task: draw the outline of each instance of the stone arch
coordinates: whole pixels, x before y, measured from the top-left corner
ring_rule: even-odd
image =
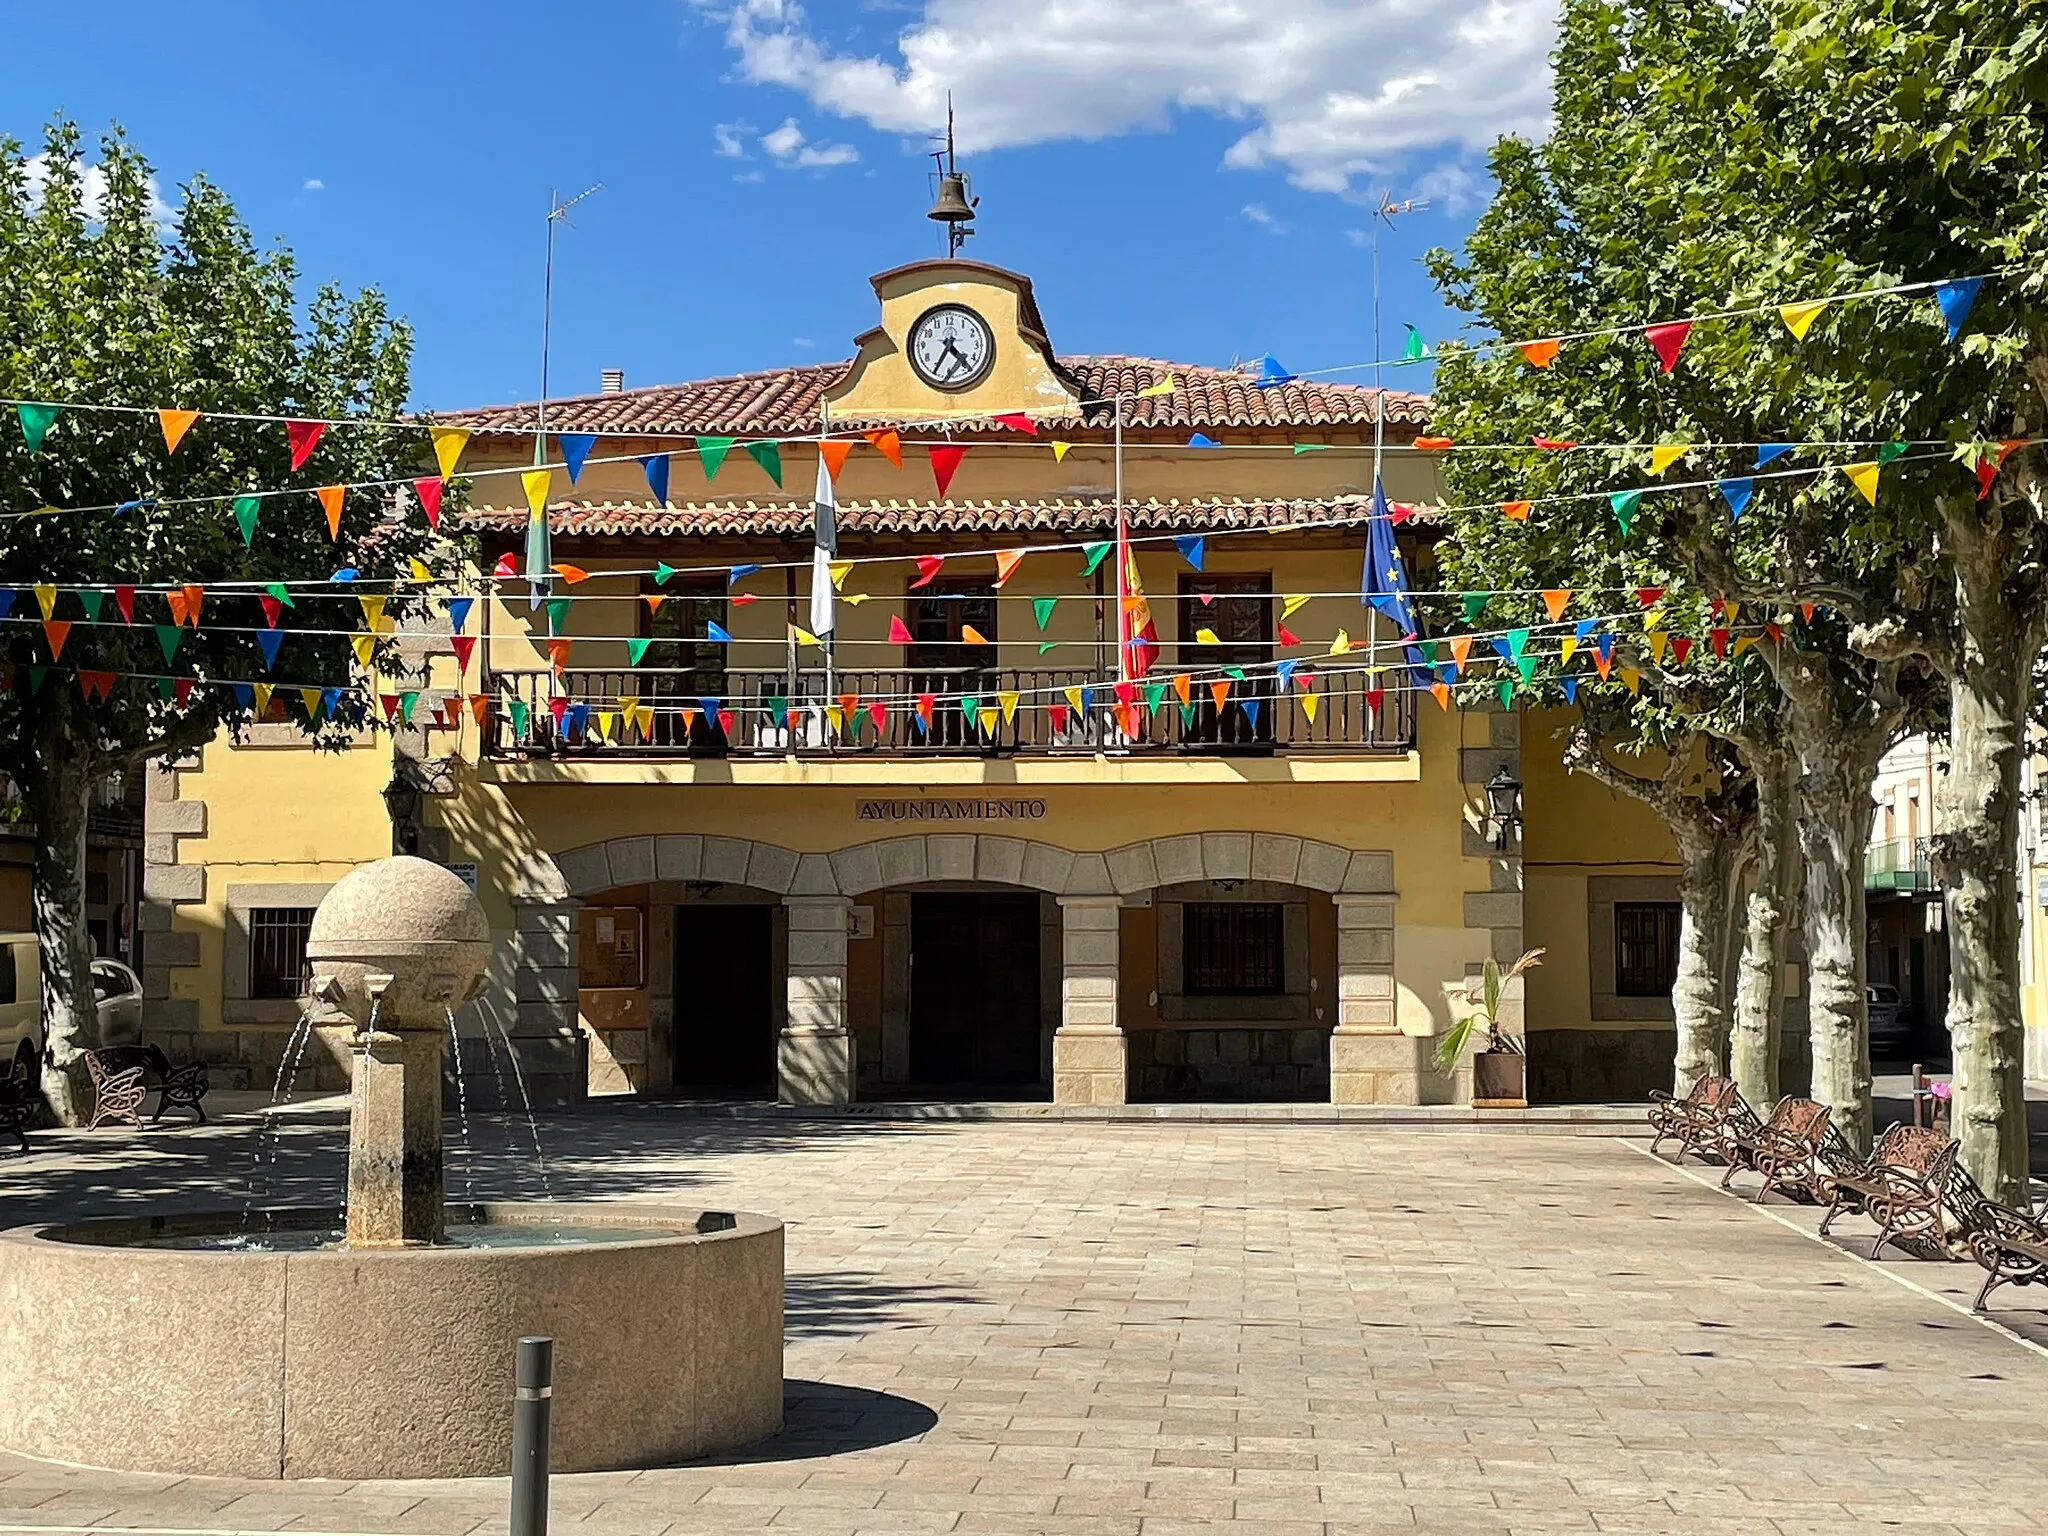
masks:
[[[1137,841],[1102,852],[1076,852],[1035,840],[986,833],[936,832],[872,840],[827,854],[801,853],[773,842],[715,835],[667,834],[615,838],[567,849],[537,862],[553,867],[524,872],[553,899],[578,898],[609,888],[659,881],[715,881],[787,896],[857,896],[883,887],[950,881],[1012,885],[1066,896],[1121,896],[1182,882],[1254,879],[1294,885],[1334,895],[1393,895],[1393,858],[1388,852],[1350,850],[1324,842],[1271,832],[1194,832]]]

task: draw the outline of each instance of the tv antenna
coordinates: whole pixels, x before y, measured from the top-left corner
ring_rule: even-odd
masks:
[[[944,150],[932,151],[936,169],[931,175],[936,189],[935,202],[926,217],[946,224],[948,256],[958,256],[967,237],[976,232],[970,227],[979,199],[971,195],[971,178],[957,169],[954,144],[954,115],[951,95],[949,91]]]

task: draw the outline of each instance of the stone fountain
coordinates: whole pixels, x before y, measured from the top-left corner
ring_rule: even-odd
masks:
[[[453,1011],[476,996],[490,951],[488,920],[466,885],[442,866],[400,856],[347,875],[320,905],[307,943],[314,1000],[347,1016],[352,1078],[346,1210],[339,1232],[333,1206],[94,1220],[0,1232],[0,1449],[126,1470],[249,1477],[403,1478],[502,1475],[509,1471],[513,1347],[523,1334],[556,1338],[552,1463],[560,1471],[611,1469],[688,1459],[760,1440],[781,1426],[784,1232],[766,1216],[625,1204],[445,1204],[440,1071]]]

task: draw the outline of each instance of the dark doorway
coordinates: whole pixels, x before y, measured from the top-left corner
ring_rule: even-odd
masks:
[[[1015,1088],[1043,1083],[1041,1054],[1039,897],[1034,893],[944,892],[912,895],[910,1046],[911,1075],[919,1085],[948,1088]]]
[[[773,906],[687,904],[676,907],[672,1070],[674,1090],[686,1095],[774,1098],[777,1074],[774,996]]]

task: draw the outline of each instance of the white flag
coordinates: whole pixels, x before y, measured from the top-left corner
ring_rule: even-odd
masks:
[[[830,568],[837,555],[836,503],[833,481],[822,451],[819,456],[814,504],[814,525],[815,545],[810,594],[810,630],[821,638],[829,636],[834,629],[835,589]]]

